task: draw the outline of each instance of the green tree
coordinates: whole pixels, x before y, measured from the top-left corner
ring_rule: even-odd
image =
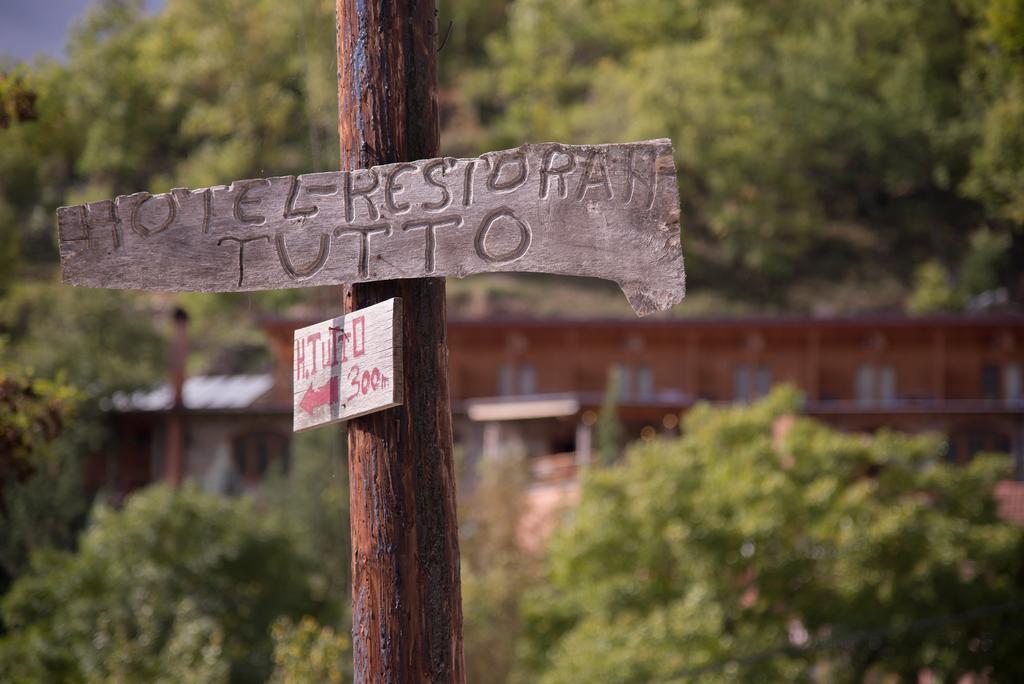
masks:
[[[70,547],[85,510],[85,502],[78,464],[74,423],[69,431],[68,425],[76,407],[78,396],[73,390],[60,384],[32,378],[27,373],[0,368],[0,595],[5,592],[10,582],[27,568],[31,553],[42,549]]]
[[[0,340],[4,340],[11,361],[41,377],[61,377],[96,401],[114,390],[150,386],[162,378],[166,368],[162,331],[154,321],[161,318],[152,301],[140,294],[120,291],[73,288],[45,282],[25,282],[15,286],[5,299],[0,299]]]
[[[0,128],[0,254],[20,244],[19,270],[36,275],[36,268],[57,266],[54,211],[59,205],[96,200],[142,189],[158,192],[174,186],[204,187],[243,177],[337,168],[336,108],[333,3],[326,0],[293,3],[229,0],[171,0],[157,14],[147,12],[142,0],[100,0],[72,28],[65,65],[43,60],[30,67],[0,68],[0,82],[25,82],[35,96],[35,116]]]
[[[208,496],[188,487],[177,492],[157,485],[131,497],[121,512],[98,505],[75,554],[51,552],[34,555],[31,571],[18,579],[0,605],[0,614],[7,632],[0,640],[0,679],[7,681],[220,681],[264,681],[271,673],[272,642],[269,628],[278,617],[316,615],[320,607],[313,598],[308,562],[289,535],[255,510],[250,500]]]
[[[595,142],[671,136],[675,146],[689,264],[703,283],[741,301],[806,307],[855,287],[862,305],[891,300],[894,286],[908,290],[915,267],[933,257],[955,265],[964,251],[966,235],[987,215],[1020,223],[1019,194],[1020,78],[1008,74],[1020,61],[1018,26],[1021,3],[1017,0],[912,2],[813,0],[776,3],[659,0],[638,6],[624,0],[514,0],[509,7],[509,25],[488,44],[494,76],[478,99],[480,112],[497,112],[488,119],[499,143],[554,139]]]
[[[809,308],[826,300],[838,307],[872,307],[904,301],[917,266],[936,257],[958,274],[970,233],[979,225],[1020,242],[1024,212],[1020,178],[1024,151],[1024,56],[1018,35],[1024,12],[1022,0],[863,0],[796,0],[767,7],[744,0],[654,0],[639,7],[624,0],[458,0],[441,6],[442,114],[447,152],[464,154],[540,138],[598,142],[669,135],[676,145],[689,265],[702,276],[701,290],[747,303]],[[67,64],[39,60],[30,67],[0,65],[0,84],[34,96],[31,117],[12,117],[0,131],[0,280],[11,281],[14,272],[37,275],[57,266],[52,213],[57,206],[138,190],[214,184],[241,177],[337,167],[333,2],[276,3],[269,0],[174,0],[152,15],[141,0],[103,0],[76,26],[67,48]],[[1018,299],[1017,264],[1011,263],[1001,279]]]
[[[316,598],[326,607],[321,617],[327,628],[333,628],[344,634],[350,633],[351,557],[347,447],[345,431],[336,427],[298,433],[293,441],[290,472],[286,475],[278,474],[267,484],[266,499],[269,510],[288,530],[303,556],[311,560],[310,570]],[[307,640],[298,637],[291,649]],[[293,627],[305,633],[301,625]],[[290,627],[281,632],[291,634]]]
[[[54,212],[58,206],[105,199],[120,193],[219,184],[236,178],[337,168],[333,3],[327,0],[281,3],[264,0],[171,0],[155,13],[146,10],[143,0],[101,0],[73,27],[67,46],[67,63],[39,60],[30,65],[0,66],[0,109],[14,86],[35,96],[33,116],[9,117],[0,129],[0,290],[13,289],[0,305],[0,332],[14,338],[9,350],[15,360],[48,375],[50,365],[67,365],[71,381],[91,394],[114,385],[150,384],[163,372],[151,373],[154,359],[162,367],[162,354],[153,355],[152,334],[138,334],[168,302],[153,306],[156,296],[49,288],[58,260]],[[194,315],[197,345],[194,371],[221,372],[249,371],[268,361],[251,318],[313,296],[298,289],[286,293],[180,296]],[[58,346],[41,337],[56,330],[74,336]],[[36,334],[19,339],[33,320]],[[130,316],[117,315],[110,308],[129,308]],[[85,353],[96,342],[103,354]]]
[[[471,490],[459,502],[460,551],[467,682],[502,682],[507,680],[513,668],[517,641],[522,632],[520,604],[524,591],[539,580],[538,561],[520,546],[519,526],[525,511],[525,495],[528,482],[528,466],[522,453],[507,452],[479,462]]]
[[[274,657],[275,669],[269,681],[270,684],[339,684],[352,681],[351,668],[352,659],[351,642],[347,634],[339,634],[330,627],[320,625],[313,617],[306,616],[298,624],[287,618],[281,618],[272,625],[272,634],[274,641]]]
[[[69,412],[73,409],[77,394],[70,388],[57,383],[33,378],[24,372],[6,367],[0,368],[0,476],[7,477],[25,475],[53,460],[52,444],[60,434]]]
[[[117,192],[146,185],[155,190],[175,183],[192,187],[208,185],[259,172],[266,174],[337,163],[336,146],[328,141],[335,129],[336,103],[328,58],[334,41],[333,3],[318,0],[304,3],[244,2],[237,0],[179,0],[168,3],[161,13],[149,16],[140,0],[104,0],[75,27],[68,48],[70,77],[65,115],[82,120],[84,144],[77,162],[78,173]]]
[[[998,232],[988,228],[981,228],[970,235],[969,249],[963,260],[961,267],[962,290],[966,296],[974,296],[996,289],[1004,280],[1003,275],[1010,260],[1009,253],[1012,244],[1011,236],[1004,232]]]
[[[956,311],[962,308],[963,300],[951,281],[951,276],[947,268],[940,262],[936,260],[930,260],[918,266],[915,272],[914,288],[907,302],[907,309],[910,313],[921,315],[940,312]]]
[[[714,408],[700,404],[686,415],[682,438],[639,444],[621,467],[588,471],[577,513],[551,544],[547,587],[530,595],[525,613],[528,637],[522,643],[523,680],[544,682],[821,681],[913,681],[926,669],[942,681],[954,681],[970,673],[997,681],[1016,681],[1023,676],[1019,622],[1024,606],[1024,531],[999,519],[992,495],[994,485],[1010,468],[1006,456],[978,458],[964,468],[946,464],[940,439],[882,431],[873,436],[840,433],[808,417],[787,418],[788,430],[776,421],[798,409],[800,399],[792,390],[780,389],[751,407]]]
[[[979,140],[971,155],[971,168],[964,185],[966,192],[984,202],[994,217],[1010,221],[1019,229],[1024,222],[1024,38],[1024,2],[1020,0],[975,0],[969,4],[976,19],[972,33],[972,59],[965,78]]]
[[[54,265],[56,261],[54,210],[61,204],[72,177],[72,168],[79,146],[80,129],[69,121],[65,103],[66,70],[53,62],[38,62],[31,70],[24,66],[7,70],[0,64],[0,81],[5,70],[36,96],[33,118],[15,120],[0,129],[0,250],[4,260],[0,264],[0,278],[10,284],[19,273],[38,277],[36,270],[42,264]]]

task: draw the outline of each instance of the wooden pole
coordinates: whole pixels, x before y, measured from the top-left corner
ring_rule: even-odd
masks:
[[[188,351],[188,315],[182,308],[176,308],[172,315],[173,324],[172,339],[169,357],[170,377],[172,393],[172,405],[166,426],[165,455],[165,470],[164,479],[175,488],[180,487],[183,478],[184,462],[184,416],[185,408],[183,397]]]
[[[365,283],[353,286],[345,304],[349,309],[366,307],[395,296],[403,299],[404,405],[351,420],[348,425],[349,448],[354,672],[356,682],[464,682],[462,618],[446,337],[445,284],[441,277]],[[347,170],[437,156],[439,143],[436,91],[436,17],[434,0],[336,0],[341,168]]]

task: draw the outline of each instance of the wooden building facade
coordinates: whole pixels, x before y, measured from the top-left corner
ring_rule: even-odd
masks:
[[[1024,317],[1008,316],[868,316],[848,318],[753,318],[638,321],[602,321],[488,320],[452,322],[449,327],[452,396],[467,415],[487,396],[490,406],[528,404],[530,399],[569,394],[577,400],[584,419],[600,405],[612,366],[621,374],[619,412],[635,437],[675,429],[677,415],[698,401],[747,402],[765,394],[778,382],[797,386],[806,397],[805,412],[845,430],[872,431],[883,426],[913,432],[936,431],[949,435],[949,459],[962,462],[981,450],[1006,451],[1024,459]]]
[[[1011,453],[1018,479],[1024,478],[1024,316],[959,315],[926,317],[880,316],[823,319],[790,317],[654,320],[560,320],[500,318],[449,321],[450,379],[455,435],[470,460],[516,448],[530,458],[537,481],[571,479],[577,465],[590,459],[593,428],[613,367],[621,380],[616,408],[632,439],[679,433],[679,416],[696,402],[749,402],[767,393],[777,382],[795,384],[806,396],[804,411],[844,430],[871,431],[884,427],[913,432],[936,431],[949,436],[948,459],[962,463],[981,450]],[[177,392],[169,385],[112,402],[111,410],[122,440],[89,470],[91,483],[122,494],[165,476],[167,459],[182,463],[182,476],[214,489],[243,490],[257,484],[270,463],[288,460],[291,419],[293,331],[317,319],[274,318],[262,322],[275,362],[267,375],[187,379],[171,370],[170,377],[184,384]],[[180,438],[169,439],[176,428],[184,431]]]

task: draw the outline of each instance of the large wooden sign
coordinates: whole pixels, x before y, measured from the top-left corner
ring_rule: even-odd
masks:
[[[670,140],[664,139],[635,143],[588,146],[534,144],[470,159],[441,158],[380,166],[352,172],[329,172],[236,181],[229,185],[152,195],[144,192],[57,210],[64,283],[86,286],[162,290],[232,291],[280,288],[432,276],[456,276],[499,271],[538,272],[598,277],[618,282],[635,311],[641,315],[672,306],[684,297],[684,274],[680,240],[677,181]]]
[[[393,299],[294,331],[293,360],[293,430],[298,431],[396,406],[402,403],[402,378],[403,368],[401,351],[402,309],[400,299]]]

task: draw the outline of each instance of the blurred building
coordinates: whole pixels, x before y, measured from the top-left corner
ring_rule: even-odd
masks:
[[[288,470],[291,450],[292,405],[274,401],[272,374],[225,376],[199,376],[187,378],[182,385],[183,402],[179,405],[174,404],[172,386],[166,385],[153,390],[116,395],[110,403],[115,425],[114,440],[104,451],[92,458],[86,469],[86,484],[92,490],[105,489],[118,501],[127,493],[161,479],[191,479],[208,491],[235,494],[257,487],[272,468]]]
[[[911,432],[934,431],[948,435],[947,460],[963,463],[980,451],[1000,451],[1013,455],[1017,479],[1024,477],[1024,317],[938,316],[934,317],[868,316],[849,318],[768,318],[572,321],[513,319],[452,322],[449,327],[451,381],[457,438],[471,460],[515,449],[527,456],[534,476],[519,534],[525,548],[538,547],[558,519],[557,511],[572,506],[579,496],[576,468],[592,459],[595,425],[609,382],[609,370],[615,368],[619,378],[616,410],[631,440],[678,434],[680,415],[696,402],[749,402],[768,393],[775,383],[791,383],[805,394],[804,412],[840,429],[869,432],[885,427]],[[1007,481],[996,491],[1004,516],[1024,522],[1024,486]]]
[[[872,431],[884,426],[909,432],[936,431],[949,436],[948,460],[963,463],[980,450],[1011,453],[1018,478],[1024,477],[1024,316],[932,316],[928,317],[872,316],[827,319],[786,317],[661,320],[549,320],[502,318],[449,321],[450,375],[455,436],[470,461],[514,449],[528,458],[538,487],[554,488],[535,494],[556,503],[575,495],[562,485],[573,482],[577,466],[592,459],[594,427],[613,367],[621,379],[616,408],[631,440],[679,433],[679,416],[697,401],[750,402],[767,393],[775,383],[792,383],[806,394],[804,412],[845,430]],[[166,475],[169,469],[219,491],[239,491],[256,484],[275,462],[287,466],[291,436],[291,362],[294,330],[313,320],[267,319],[263,325],[276,363],[267,375],[187,378],[172,368],[172,382],[151,392],[115,397],[112,404],[120,443],[91,470],[92,482],[123,493]]]
[[[174,314],[174,330],[168,367],[168,383],[150,390],[115,394],[106,405],[113,421],[113,440],[85,463],[85,485],[90,491],[104,490],[115,503],[134,490],[159,480],[174,481],[191,480],[207,491],[234,495],[258,487],[272,469],[285,471],[289,468],[292,438],[292,410],[289,368],[279,368],[267,374],[186,377],[186,359],[188,351],[188,316],[179,309]]]
[[[962,463],[981,450],[1010,452],[1024,466],[1024,317],[935,316],[931,317],[878,316],[846,318],[753,318],[628,321],[485,320],[452,322],[449,327],[452,393],[464,440],[483,451],[514,439],[532,456],[570,451],[586,461],[593,442],[590,432],[607,386],[609,369],[617,366],[621,381],[617,411],[633,439],[677,431],[677,416],[698,401],[749,402],[768,393],[775,383],[791,383],[806,395],[805,412],[841,429],[863,431],[887,427],[910,432],[936,431],[949,435],[949,459]]]

